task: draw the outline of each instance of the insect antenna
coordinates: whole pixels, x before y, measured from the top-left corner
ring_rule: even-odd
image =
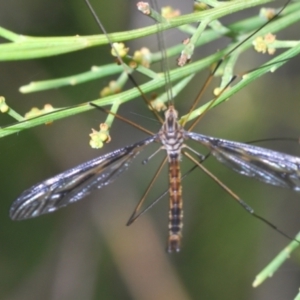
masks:
[[[173,98],[172,87],[169,70],[170,70],[168,63],[167,55],[166,50],[166,45],[164,37],[163,31],[158,30],[157,35],[158,46],[161,52],[161,68],[164,75],[165,81],[165,86],[164,84],[165,91],[167,95],[168,104],[171,105],[173,102]],[[152,17],[152,19],[156,21],[156,25],[159,29],[160,28],[160,24],[167,21],[163,16],[158,13],[159,9],[156,1],[152,1],[151,4],[154,7],[152,8],[148,3],[144,2],[140,2],[137,4],[137,8],[143,13],[151,17]]]
[[[99,18],[94,9],[90,3],[89,0],[84,0],[84,1],[88,7],[94,18],[96,22],[101,30],[105,35],[107,38],[117,57],[118,61],[122,64],[123,68],[127,75],[130,80],[137,89],[145,102],[151,109],[151,110],[154,115],[159,121],[161,123],[163,123],[163,120],[156,110],[153,107],[151,102],[146,96],[134,78],[131,73],[134,69],[129,68],[124,62],[118,50],[110,38],[109,35],[106,30]]]

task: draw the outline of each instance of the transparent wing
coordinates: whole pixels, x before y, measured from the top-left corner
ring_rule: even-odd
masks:
[[[267,149],[247,144],[224,140],[203,135],[191,132],[186,132],[186,136],[200,143],[209,149],[216,158],[219,161],[240,174],[257,179],[265,183],[291,189],[296,191],[300,191],[300,158],[282,153]]]
[[[10,217],[14,220],[20,220],[34,217],[55,211],[60,208],[77,201],[88,195],[94,188],[100,188],[111,183],[123,172],[128,168],[131,162],[139,153],[147,145],[155,140],[155,136],[153,136],[130,146],[124,147],[89,161],[35,185],[24,191],[12,205],[10,209]]]

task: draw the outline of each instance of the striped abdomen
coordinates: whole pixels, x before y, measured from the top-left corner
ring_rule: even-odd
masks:
[[[182,194],[181,177],[179,161],[179,154],[174,154],[169,156],[169,177],[170,185],[169,189],[170,199],[169,222],[169,233],[168,246],[167,248],[168,252],[180,252],[180,243],[182,235],[182,229],[183,225],[182,220],[183,216],[182,201]]]

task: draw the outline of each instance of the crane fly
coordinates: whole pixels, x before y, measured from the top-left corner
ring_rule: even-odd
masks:
[[[177,120],[178,116],[174,107],[170,106],[165,113],[165,121],[158,133],[139,142],[119,149],[89,161],[35,185],[22,193],[12,205],[10,211],[10,217],[14,220],[20,220],[27,219],[55,211],[60,208],[77,201],[88,195],[94,188],[101,188],[111,183],[122,173],[127,170],[132,160],[148,145],[153,142],[160,142],[167,155],[169,164],[170,194],[169,233],[168,252],[179,251],[180,245],[183,214],[180,175],[180,166],[179,162],[182,151],[186,147],[184,140],[191,139],[207,147],[216,159],[241,175],[252,177],[268,184],[300,191],[300,158],[260,147],[212,137],[184,130]],[[199,167],[204,168],[200,163]],[[189,157],[191,155],[184,153]]]
[[[248,144],[221,139],[192,132],[193,125],[185,131],[184,127],[185,123],[178,122],[178,114],[173,104],[173,99],[170,99],[169,107],[165,112],[165,118],[159,131],[143,140],[136,143],[116,150],[96,158],[39,183],[24,191],[13,203],[10,209],[10,217],[14,220],[24,220],[53,212],[85,197],[94,189],[99,189],[113,182],[118,176],[129,168],[130,164],[146,146],[154,142],[160,144],[160,148],[156,153],[161,150],[165,150],[169,168],[169,223],[168,252],[179,252],[182,234],[183,218],[182,188],[181,181],[180,163],[181,157],[185,156],[191,160],[209,176],[216,179],[202,164],[206,158],[185,144],[186,140],[193,140],[206,147],[213,156],[220,162],[241,175],[251,177],[268,184],[291,189],[295,191],[300,191],[300,158],[279,152]],[[253,210],[248,206],[235,194],[221,182],[217,180],[218,184],[232,196],[249,212],[253,214]],[[129,222],[135,219],[137,208]]]

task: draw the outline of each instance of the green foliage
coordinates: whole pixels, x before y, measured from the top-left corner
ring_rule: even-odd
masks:
[[[1,211],[0,298],[7,299],[197,299],[257,299],[260,292],[252,289],[251,284],[257,271],[279,251],[286,241],[264,225],[258,223],[233,204],[228,196],[200,172],[192,175],[183,181],[183,191],[185,215],[183,246],[181,254],[169,257],[163,250],[167,232],[167,200],[157,205],[128,229],[124,225],[139,197],[143,193],[149,179],[156,169],[155,161],[141,167],[139,159],[128,173],[107,189],[97,191],[87,199],[52,215],[18,223],[8,220],[8,208],[21,191],[33,184],[95,156],[88,144],[88,132],[102,116],[93,112],[89,102],[111,109],[116,106],[125,116],[131,110],[147,114],[148,108],[140,99],[140,93],[126,83],[121,93],[99,98],[96,94],[112,79],[125,77],[123,68],[114,63],[109,53],[108,40],[103,34],[89,35],[93,31],[98,34],[98,28],[93,27],[89,13],[75,1],[62,8],[62,1],[54,2],[39,1],[41,18],[34,19],[37,2],[26,0],[26,9],[19,9],[17,26],[3,24],[0,34],[5,40],[0,46],[0,57],[2,68],[1,96],[5,96],[9,115],[1,114],[1,156],[1,196],[3,207]],[[271,2],[270,0],[211,2],[216,8],[192,14],[185,14],[159,26],[153,25],[122,31],[128,18],[125,11],[134,9],[129,1],[120,0],[116,4],[111,1],[95,1],[105,26],[115,26],[109,37],[115,42],[134,41],[162,30],[173,29],[185,32],[195,38],[191,62],[180,68],[171,66],[170,78],[174,86],[175,101],[182,117],[201,86],[198,74],[226,56],[225,61],[220,70],[221,83],[214,84],[224,88],[237,68],[243,77],[214,102],[213,109],[201,123],[201,130],[210,134],[243,141],[266,137],[298,135],[299,131],[299,75],[297,58],[300,48],[298,41],[290,41],[286,32],[296,24],[294,36],[298,39],[299,1],[292,1],[279,18],[273,21],[244,43],[240,44],[252,32],[267,22],[258,15],[258,10],[247,12],[248,8]],[[299,229],[298,214],[290,197],[297,198],[294,194],[257,183],[237,175],[212,161],[207,163],[210,168],[260,214],[273,221],[284,231]],[[141,43],[152,51],[150,69],[139,65],[132,76],[142,75],[141,89],[148,95],[165,86],[165,76],[152,65],[162,59],[161,51],[153,51],[142,39]],[[254,37],[270,33],[278,33],[279,54],[269,61],[261,62],[262,55],[256,53],[252,61],[249,55]],[[113,119],[112,146],[107,145],[105,151],[112,150],[138,140],[140,134]],[[289,281],[292,272],[279,272],[267,283],[272,284],[270,299],[290,299],[295,293],[295,288],[282,284],[282,278]],[[48,102],[54,103],[55,111],[24,121],[22,115],[33,106],[41,107]],[[167,57],[174,61],[184,47],[177,38],[176,45],[166,48]],[[190,121],[204,112],[214,96],[210,96],[206,103],[202,102],[189,116]],[[166,189],[167,174],[153,190],[153,198]],[[297,152],[297,145],[276,145],[284,152]],[[296,69],[270,73],[285,64]],[[235,22],[231,18],[240,12],[250,14]],[[288,218],[287,226],[275,218],[281,213]],[[9,17],[16,15],[15,7],[10,7]],[[165,94],[160,94],[159,101],[166,102]],[[190,25],[200,21],[208,26]],[[135,51],[134,46],[130,46],[130,55]],[[129,115],[134,118],[149,125],[138,117]],[[53,126],[39,126],[51,122]],[[32,18],[32,28],[27,24]],[[183,161],[183,171],[188,168]],[[15,93],[18,87],[22,94]],[[237,51],[229,52],[237,46]]]

